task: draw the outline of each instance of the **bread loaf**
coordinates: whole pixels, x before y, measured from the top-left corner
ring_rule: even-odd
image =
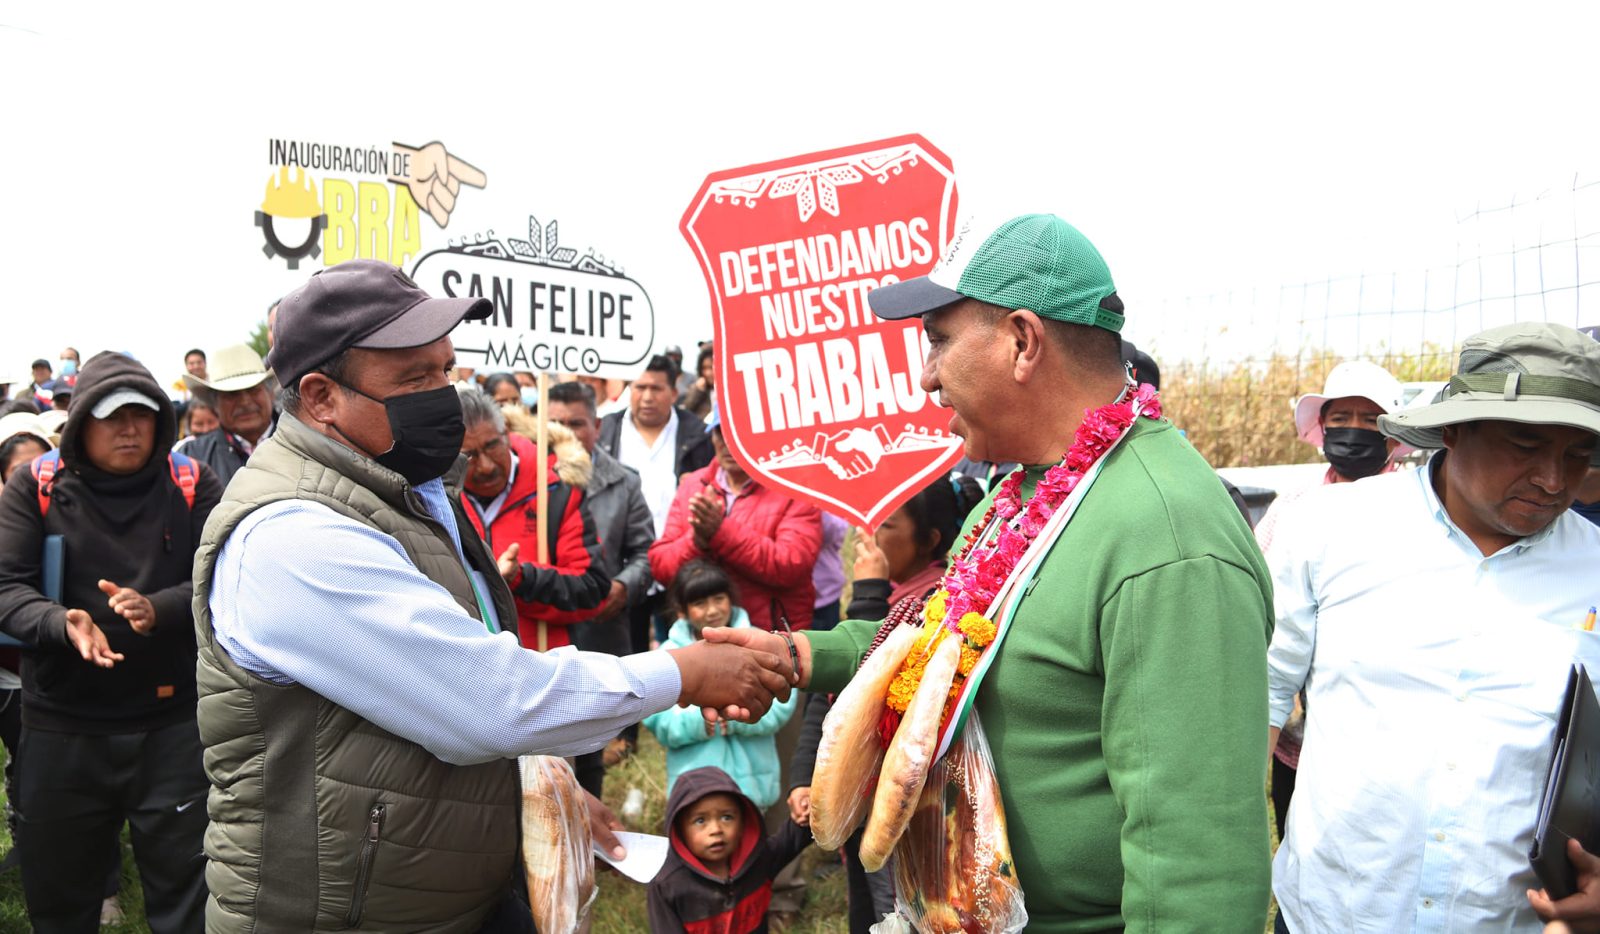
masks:
[[[922,678],[883,760],[877,787],[860,850],[861,863],[869,872],[881,869],[904,831],[927,779],[942,717],[959,660],[962,640],[951,635],[941,640],[926,665]]]
[[[533,920],[539,932],[574,932],[584,925],[596,890],[587,800],[569,764],[558,756],[533,756],[520,758],[522,794],[522,835],[524,865]]]
[[[915,626],[900,626],[893,629],[876,651],[869,655],[852,680],[837,697],[824,722],[811,787],[811,831],[818,844],[828,850],[838,849],[860,824],[871,802],[874,784],[885,753],[876,733],[889,687],[921,630]]]

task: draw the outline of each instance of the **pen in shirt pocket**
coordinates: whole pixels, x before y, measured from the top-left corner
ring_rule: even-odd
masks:
[[[1596,623],[1597,608],[1592,605],[1587,614],[1582,627],[1584,631],[1593,632]]]

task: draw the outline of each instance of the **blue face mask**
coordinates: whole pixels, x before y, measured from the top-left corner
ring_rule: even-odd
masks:
[[[77,371],[77,361],[69,359],[60,360],[60,373],[63,377],[75,375]]]
[[[536,409],[538,403],[539,395],[538,391],[536,387],[520,387],[520,394],[523,403],[530,411]]]

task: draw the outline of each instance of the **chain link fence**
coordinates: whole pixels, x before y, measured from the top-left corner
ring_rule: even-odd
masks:
[[[1162,366],[1164,406],[1168,414],[1214,467],[1231,467],[1313,462],[1318,452],[1297,440],[1290,415],[1293,398],[1320,390],[1328,371],[1344,360],[1362,358],[1381,364],[1404,383],[1431,383],[1449,378],[1461,340],[1484,329],[1518,321],[1541,320],[1579,327],[1600,322],[1600,182],[1575,176],[1568,184],[1487,207],[1479,205],[1456,220],[1455,261],[1412,270],[1368,273],[1272,287],[1189,297],[1165,307],[1164,321],[1173,322],[1148,349]]]

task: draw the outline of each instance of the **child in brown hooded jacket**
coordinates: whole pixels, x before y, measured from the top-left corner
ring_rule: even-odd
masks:
[[[810,834],[790,819],[773,837],[765,836],[760,812],[723,770],[709,766],[686,771],[675,781],[668,802],[668,830],[672,848],[666,862],[648,888],[648,911],[652,933],[687,932],[694,934],[766,934],[772,879],[810,843]]]

